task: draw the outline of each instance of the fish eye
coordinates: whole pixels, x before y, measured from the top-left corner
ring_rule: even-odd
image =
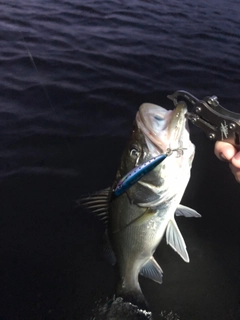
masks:
[[[137,146],[132,146],[132,148],[130,150],[130,156],[135,159],[139,157],[140,155],[140,151]]]
[[[130,152],[130,155],[134,158],[140,157],[139,156],[140,152],[138,150],[134,149],[133,148]]]

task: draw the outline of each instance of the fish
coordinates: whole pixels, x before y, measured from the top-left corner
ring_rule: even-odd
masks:
[[[105,250],[112,264],[116,264],[119,279],[116,291],[116,296],[143,309],[148,309],[148,304],[144,296],[139,283],[139,275],[149,278],[158,283],[162,284],[163,271],[153,256],[156,249],[164,235],[166,235],[166,242],[181,256],[184,261],[189,262],[189,257],[184,240],[175,220],[175,216],[196,217],[202,217],[197,211],[180,204],[183,195],[188,183],[195,152],[195,147],[190,140],[188,121],[186,117],[187,109],[185,102],[179,102],[172,111],[151,103],[143,103],[136,114],[130,138],[123,152],[114,183],[111,187],[80,200],[80,204],[99,214],[106,223],[106,241]],[[178,150],[167,157],[164,161],[149,172],[119,196],[115,196],[113,192],[121,179],[132,170],[153,158],[166,153],[168,150]]]

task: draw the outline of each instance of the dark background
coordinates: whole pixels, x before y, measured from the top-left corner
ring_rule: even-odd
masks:
[[[0,196],[1,238],[0,320],[19,320],[82,319],[90,317],[95,301],[111,296],[114,284],[114,271],[102,257],[100,244],[103,226],[93,214],[75,207],[75,200],[82,195],[111,185],[126,140],[131,130],[131,125],[140,104],[148,101],[172,109],[172,104],[165,96],[179,89],[184,89],[201,98],[207,95],[217,95],[224,108],[239,112],[240,86],[239,74],[240,66],[240,2],[231,0],[167,1],[61,1],[14,1],[0,2]],[[197,149],[192,171],[192,177],[181,203],[191,206],[202,214],[202,219],[177,218],[177,222],[186,242],[191,261],[187,265],[163,240],[154,255],[164,271],[163,285],[159,285],[147,279],[140,279],[143,291],[152,308],[156,320],[162,310],[173,310],[184,320],[236,320],[240,318],[239,269],[240,186],[234,179],[226,163],[221,162],[213,155],[213,144],[196,128],[191,128],[191,138]]]

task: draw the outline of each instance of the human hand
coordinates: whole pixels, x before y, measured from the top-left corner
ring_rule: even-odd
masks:
[[[230,168],[237,181],[240,183],[240,151],[236,151],[238,150],[232,145],[226,142],[218,141],[215,144],[215,148],[214,150],[215,154],[220,160],[224,161],[228,161],[229,163]]]

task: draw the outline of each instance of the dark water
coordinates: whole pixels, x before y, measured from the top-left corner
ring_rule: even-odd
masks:
[[[103,228],[95,217],[74,207],[74,200],[83,194],[106,187],[112,183],[122,150],[136,112],[140,104],[146,101],[172,107],[166,95],[178,89],[184,89],[201,98],[207,95],[217,95],[224,108],[239,112],[240,88],[240,8],[238,0],[160,1],[75,1],[43,1],[0,1],[0,79],[0,173],[1,251],[0,320],[14,320],[83,319],[91,314],[95,302],[112,294],[114,286],[114,272],[101,256],[100,240]],[[219,162],[213,155],[213,146],[199,130],[192,128],[192,140],[196,145],[196,156],[192,172],[192,178],[182,202],[193,207],[203,215],[202,221],[179,218],[178,223],[187,244],[191,262],[187,265],[162,241],[155,255],[164,271],[164,281],[161,286],[146,279],[141,280],[142,288],[157,320],[162,310],[175,312],[184,320],[240,319],[239,268],[240,188],[230,173],[227,164]]]

